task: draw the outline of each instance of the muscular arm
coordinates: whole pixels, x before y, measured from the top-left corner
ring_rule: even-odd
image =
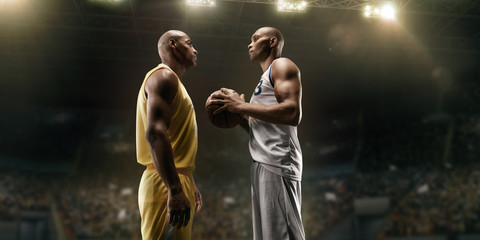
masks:
[[[146,82],[145,91],[147,95],[147,118],[146,137],[150,150],[154,166],[161,177],[168,190],[168,209],[169,221],[172,225],[180,227],[184,224],[188,223],[189,215],[189,211],[185,212],[190,206],[188,200],[183,191],[173,159],[173,154],[171,145],[167,131],[171,117],[171,105],[177,90],[178,83],[175,75],[167,70],[161,69],[152,74]],[[178,211],[181,216],[174,216]],[[174,215],[169,213],[174,210]]]
[[[270,123],[292,125],[295,126],[299,124],[301,119],[301,94],[302,94],[300,78],[300,72],[297,66],[290,60],[286,58],[281,58],[274,61],[272,67],[272,76],[274,83],[274,91],[278,104],[268,105],[254,104],[248,103],[241,99],[237,93],[229,89],[222,89],[222,94],[213,97],[223,98],[222,99],[214,100],[211,103],[220,104],[224,104],[224,106],[218,109],[216,112],[227,110],[233,112],[239,113],[265,121]]]

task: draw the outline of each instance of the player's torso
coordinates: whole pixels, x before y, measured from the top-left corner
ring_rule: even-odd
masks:
[[[295,180],[301,180],[302,164],[302,156],[299,142],[297,136],[297,130],[295,126],[268,123],[259,119],[249,117],[250,133],[250,140],[249,147],[252,158],[258,162],[264,163],[269,170],[275,172],[280,175],[288,177]],[[262,75],[249,102],[255,104],[268,105],[279,104],[275,94],[274,85],[274,81],[271,75],[272,64]]]
[[[275,96],[273,79],[271,77],[271,64],[270,66],[262,75],[259,82],[256,87],[252,96],[250,100],[250,103],[268,105],[277,104],[278,102]]]
[[[168,135],[169,135],[174,155],[175,164],[177,168],[191,168],[193,171],[198,144],[197,137],[197,128],[196,117],[193,103],[187,91],[181,81],[178,81],[179,86],[178,87],[177,93],[172,104],[172,111],[173,115],[171,117],[170,124],[167,131]]]
[[[178,79],[178,85],[177,92],[173,100],[171,107],[171,113],[172,113],[169,126],[167,131],[173,151],[175,166],[178,168],[185,168],[193,170],[195,163],[195,158],[198,144],[197,139],[197,126],[194,108],[192,101],[181,81]],[[142,164],[145,165],[152,163],[150,152],[146,141],[144,135],[146,128],[146,98],[144,95],[144,90],[145,82],[151,74],[155,71],[165,68],[172,71],[168,66],[161,64],[148,73],[140,90],[137,108],[137,161]],[[142,112],[144,114],[138,114]]]

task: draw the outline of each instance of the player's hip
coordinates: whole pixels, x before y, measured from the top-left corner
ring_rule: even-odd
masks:
[[[160,176],[157,171],[152,165],[147,167],[143,173],[140,181],[138,193],[139,203],[140,207],[142,206],[141,202],[145,203],[158,202],[166,202],[168,197],[168,190]],[[190,201],[191,205],[194,206],[195,199],[194,196],[194,182],[193,178],[192,171],[188,169],[177,169],[177,171],[183,190]]]

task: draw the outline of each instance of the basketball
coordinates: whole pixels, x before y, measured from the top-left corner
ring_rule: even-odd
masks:
[[[241,115],[234,113],[225,110],[220,113],[216,115],[213,114],[215,110],[216,110],[223,105],[211,104],[209,104],[209,100],[211,99],[211,96],[209,96],[206,101],[205,105],[205,109],[208,120],[215,126],[221,128],[232,128],[238,125],[241,121]]]

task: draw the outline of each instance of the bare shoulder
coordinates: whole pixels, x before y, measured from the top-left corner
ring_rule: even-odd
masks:
[[[176,90],[178,86],[177,76],[171,71],[167,69],[162,68],[152,73],[148,79],[145,86],[145,90],[147,94],[150,92],[155,92],[159,94],[165,98],[170,98],[176,94]]]
[[[277,59],[273,61],[272,66],[272,75],[277,76],[289,78],[300,75],[300,71],[297,65],[291,60],[287,58],[282,57]]]
[[[161,85],[166,86],[173,85],[177,85],[177,78],[175,74],[171,71],[167,69],[163,68],[157,70],[151,74],[147,81],[147,84],[152,85]]]

